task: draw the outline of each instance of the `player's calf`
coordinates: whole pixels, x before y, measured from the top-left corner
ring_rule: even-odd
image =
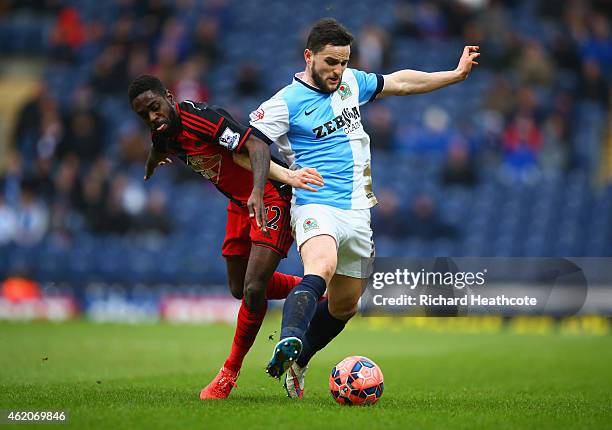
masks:
[[[284,305],[280,339],[288,337],[296,337],[302,340],[304,334],[316,310],[317,303],[326,290],[326,282],[322,277],[310,274],[304,276],[301,282],[295,287],[287,298]]]
[[[305,335],[302,352],[296,362],[297,365],[303,368],[307,365],[312,357],[338,335],[342,332],[346,324],[346,320],[337,319],[329,313],[328,300],[326,299],[318,303],[316,311],[309,325]]]
[[[329,314],[333,317],[339,320],[347,321],[357,313],[358,309],[358,303],[363,291],[364,285],[364,279],[356,278],[336,274],[328,288]]]

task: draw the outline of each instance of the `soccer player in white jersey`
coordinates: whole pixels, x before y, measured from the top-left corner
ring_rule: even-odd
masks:
[[[374,74],[348,68],[353,36],[334,19],[324,18],[315,23],[309,34],[304,55],[306,64],[304,72],[296,74],[293,81],[251,113],[251,124],[257,136],[270,143],[276,143],[286,162],[293,168],[307,166],[316,168],[327,182],[317,193],[308,193],[298,189],[294,192],[291,212],[292,228],[304,266],[304,277],[288,297],[284,305],[280,341],[275,347],[266,371],[277,379],[286,371],[285,387],[289,397],[303,397],[304,373],[312,356],[340,333],[349,319],[355,314],[365,281],[370,274],[370,263],[375,253],[370,224],[370,208],[377,204],[372,188],[370,161],[370,140],[361,123],[360,106],[375,99],[393,95],[400,96],[429,92],[465,80],[480,54],[478,46],[465,46],[456,70],[430,73],[411,70],[402,70],[386,75]],[[327,289],[327,300],[320,299]]]

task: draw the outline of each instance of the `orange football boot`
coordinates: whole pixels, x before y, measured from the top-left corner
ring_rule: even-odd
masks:
[[[200,400],[223,399],[228,397],[233,387],[237,387],[236,381],[240,373],[235,373],[224,367],[222,367],[216,376],[200,393]]]

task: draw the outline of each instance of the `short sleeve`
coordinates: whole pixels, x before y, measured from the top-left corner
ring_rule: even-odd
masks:
[[[183,128],[204,141],[219,145],[233,152],[239,152],[251,133],[252,129],[241,124],[233,119],[227,112],[222,109],[186,101],[181,104],[181,119]]]
[[[384,79],[382,75],[373,73],[367,73],[359,70],[351,69],[358,85],[359,91],[359,104],[362,105],[375,99],[378,94],[382,91],[384,84]]]
[[[254,129],[254,134],[269,144],[276,142],[278,138],[286,134],[289,130],[289,115],[287,105],[280,93],[261,104],[259,108],[250,114],[250,124]]]

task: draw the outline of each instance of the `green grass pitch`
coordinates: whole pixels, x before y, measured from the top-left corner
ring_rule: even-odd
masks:
[[[199,390],[216,374],[229,348],[233,327],[220,325],[96,325],[85,322],[52,323],[0,323],[0,409],[33,410],[69,410],[71,428],[154,429],[189,428],[214,429],[313,429],[324,428],[348,429],[437,428],[443,429],[588,428],[612,428],[612,339],[610,335],[540,334],[518,334],[510,330],[481,331],[424,329],[400,324],[378,324],[372,319],[355,319],[345,332],[314,359],[307,377],[305,398],[301,402],[287,399],[280,383],[267,377],[263,370],[274,343],[267,338],[279,325],[278,315],[267,318],[256,344],[246,360],[238,385],[228,400],[203,403],[198,400]],[[330,368],[347,355],[367,355],[380,365],[385,375],[385,391],[379,403],[371,407],[341,407],[332,400],[327,387]],[[21,423],[14,428],[30,427]]]

